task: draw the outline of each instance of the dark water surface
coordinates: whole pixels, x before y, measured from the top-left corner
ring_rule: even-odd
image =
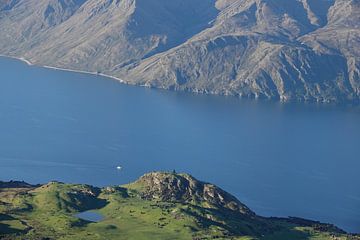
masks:
[[[217,184],[233,194],[259,214],[270,216],[299,216],[334,223],[349,231],[360,232],[360,108],[352,106],[321,106],[301,104],[285,104],[241,100],[233,98],[187,94],[148,89],[123,85],[115,81],[97,76],[32,67],[15,60],[0,58],[0,180],[17,179],[41,184],[51,180],[92,184],[100,186],[126,183],[137,178],[143,173],[155,170],[174,170],[188,172],[200,179]],[[123,166],[117,171],[116,166]]]

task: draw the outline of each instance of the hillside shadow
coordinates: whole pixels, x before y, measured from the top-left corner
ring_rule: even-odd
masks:
[[[1,236],[3,234],[16,234],[25,232],[25,230],[18,229],[14,228],[8,223],[4,223],[3,221],[17,221],[17,219],[16,219],[11,216],[3,214],[0,214],[0,239],[2,239]]]
[[[256,216],[251,216],[242,214],[239,212],[226,209],[216,209],[208,208],[192,205],[190,209],[182,210],[187,214],[197,219],[199,224],[206,229],[210,229],[211,226],[216,226],[225,229],[230,235],[228,236],[255,236],[262,240],[304,240],[311,239],[311,235],[309,232],[296,229],[299,226],[309,226],[300,224],[291,223],[289,219],[273,218],[275,219]],[[211,219],[207,218],[208,215],[215,216]],[[323,229],[330,231],[332,229]]]
[[[272,236],[271,234],[267,236],[260,238],[262,240],[289,240],[287,239],[296,240],[310,240],[311,238],[310,234],[306,232],[301,231],[294,229],[289,229],[289,230],[277,233],[274,233]]]

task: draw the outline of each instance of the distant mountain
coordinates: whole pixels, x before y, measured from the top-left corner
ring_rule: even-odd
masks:
[[[215,185],[199,181],[190,175],[161,172],[155,172],[144,175],[136,181],[127,185],[99,188],[87,185],[53,182],[43,185],[32,185],[21,182],[0,182],[0,239],[14,240],[19,239],[29,240],[48,239],[105,239],[110,240],[174,239],[183,240],[187,239],[266,240],[274,239],[281,240],[297,239],[316,240],[359,240],[360,236],[354,234],[350,235],[333,225],[297,218],[267,218],[258,216],[233,196]],[[78,213],[90,210],[96,211],[99,216],[98,220],[80,219]]]
[[[104,73],[122,79],[127,83],[159,88],[246,97],[278,99],[285,101],[293,100],[326,102],[339,101],[360,101],[360,0],[102,0],[0,0],[0,53],[7,56],[23,57],[38,65],[48,65],[64,68]]]

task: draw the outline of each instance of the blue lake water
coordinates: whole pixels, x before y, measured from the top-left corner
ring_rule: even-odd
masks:
[[[297,216],[333,223],[349,231],[360,232],[360,108],[355,106],[319,106],[312,104],[283,104],[271,102],[242,100],[236,98],[210,96],[154,90],[124,85],[107,78],[91,75],[53,70],[30,66],[15,60],[0,58],[0,180],[17,179],[41,184],[51,180],[93,184],[99,186],[122,184],[134,180],[146,172],[157,170],[175,170],[179,172],[187,172],[202,180],[214,183],[235,195],[257,213],[266,216]],[[120,171],[116,166],[123,166]]]
[[[100,214],[100,213],[93,211],[84,211],[86,212],[82,212],[75,215],[75,217],[88,221],[93,222],[99,222],[103,220],[104,219],[103,215]]]

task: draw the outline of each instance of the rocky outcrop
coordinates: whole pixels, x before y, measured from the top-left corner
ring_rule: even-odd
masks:
[[[252,211],[233,196],[216,186],[212,184],[202,182],[187,174],[175,174],[163,172],[153,172],[145,175],[135,182],[135,185],[140,185],[140,192],[142,197],[146,199],[157,200],[169,202],[193,203],[200,204],[206,204],[209,206],[222,209],[225,208],[234,211],[238,211],[243,214],[251,216],[255,215]]]
[[[277,99],[284,101],[295,100],[325,102],[360,101],[360,0],[171,0],[40,0],[0,0],[0,53],[16,57],[23,57],[36,64],[103,73],[122,79],[126,83],[166,89],[246,97]]]

